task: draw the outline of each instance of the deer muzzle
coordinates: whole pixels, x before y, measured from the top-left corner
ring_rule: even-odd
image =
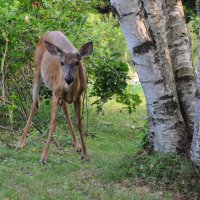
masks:
[[[65,82],[69,85],[71,85],[73,83],[74,79],[71,75],[67,75],[65,78]]]

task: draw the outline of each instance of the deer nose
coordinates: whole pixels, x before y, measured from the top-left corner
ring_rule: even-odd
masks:
[[[69,86],[74,80],[75,79],[71,76],[66,76],[65,79],[66,82]]]

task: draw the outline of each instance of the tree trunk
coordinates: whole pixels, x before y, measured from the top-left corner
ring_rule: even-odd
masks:
[[[157,4],[152,0],[145,1],[139,0],[111,0],[111,4],[114,12],[119,22],[121,28],[124,34],[131,54],[137,70],[140,81],[144,90],[147,104],[147,109],[149,121],[149,129],[153,146],[155,151],[168,152],[176,152],[183,149],[186,142],[186,137],[185,123],[182,117],[178,100],[172,66],[166,39],[164,32],[163,24],[159,10],[160,10]],[[145,7],[149,11],[145,13]],[[154,27],[151,25],[155,23]]]
[[[200,167],[200,21],[199,23],[199,41],[198,46],[199,44],[198,55],[198,68],[196,82],[197,90],[196,88],[195,103],[195,115],[194,128],[193,141],[192,139],[191,152],[190,150],[191,155],[191,159],[194,163],[196,165]],[[200,17],[200,0],[197,0],[197,6],[198,14]]]
[[[188,33],[186,24],[185,19],[182,2],[175,0],[166,0],[168,1],[161,0],[157,0],[160,4],[161,11],[162,11],[161,15],[165,17],[165,26],[168,45],[170,51],[170,55],[174,72],[175,79],[177,90],[180,105],[183,118],[184,118],[187,128],[188,135],[189,139],[188,142],[191,143],[192,136],[194,128],[194,102],[196,86],[195,79],[195,75],[192,58],[191,40]]]

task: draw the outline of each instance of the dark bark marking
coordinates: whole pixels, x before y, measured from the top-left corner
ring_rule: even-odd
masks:
[[[146,41],[141,44],[133,48],[133,54],[142,54],[146,53],[150,51],[150,49],[155,49],[156,47],[154,43],[152,42],[154,41]]]
[[[196,90],[195,97],[198,99],[200,99],[200,92],[197,88]]]
[[[117,17],[120,22],[121,17],[118,12],[116,8],[113,6],[111,6],[111,9],[115,17],[116,16]]]
[[[178,106],[177,102],[172,99],[173,100],[171,100],[167,102],[163,105],[163,109],[164,109],[166,114],[170,115],[174,115],[174,111],[177,110]]]
[[[158,104],[158,101],[154,101],[153,104]]]
[[[176,76],[176,81],[182,81],[187,82],[196,80],[195,79],[195,77],[193,76],[185,75],[187,76],[177,77]]]
[[[162,118],[155,118],[151,120],[153,121],[152,122],[155,127],[158,123],[160,124],[164,124],[165,122],[166,121]]]
[[[128,12],[130,13],[126,13],[121,16],[123,17],[128,16],[133,14],[133,12]]]
[[[144,7],[144,3],[145,2],[141,1],[141,6],[143,10],[144,15],[144,19],[145,17],[147,20],[148,16],[148,15]]]
[[[178,106],[177,102],[175,101],[173,100],[175,99],[170,99],[172,100],[169,100],[161,105],[161,106],[159,105],[154,107],[154,114],[166,115],[173,116],[175,111],[177,110]]]
[[[161,100],[165,100],[172,99],[174,97],[171,95],[167,94],[163,96],[157,99]]]
[[[155,134],[152,130],[150,134],[153,136],[155,135]]]
[[[169,127],[169,130],[177,129],[178,128],[182,128],[183,126],[183,121],[177,121],[173,126]]]
[[[159,84],[164,82],[163,79],[161,79],[155,82],[153,83],[155,84]]]
[[[154,57],[154,61],[155,63],[159,63],[159,56],[157,52]]]

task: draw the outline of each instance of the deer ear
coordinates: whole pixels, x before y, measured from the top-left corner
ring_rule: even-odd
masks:
[[[78,52],[81,57],[85,57],[90,55],[92,53],[93,49],[93,42],[89,42],[85,44],[79,49],[79,51]]]
[[[46,47],[49,53],[54,56],[60,56],[61,57],[62,52],[63,54],[62,50],[61,50],[57,47],[51,43],[46,41],[44,41]]]

